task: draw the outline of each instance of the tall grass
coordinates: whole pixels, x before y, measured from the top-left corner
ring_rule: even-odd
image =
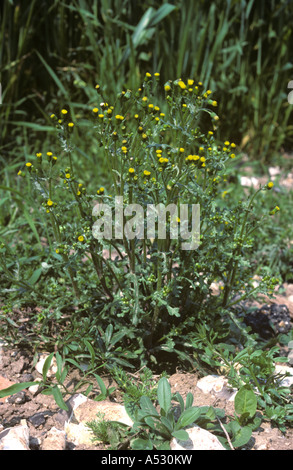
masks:
[[[114,99],[115,95],[123,86],[131,88],[138,86],[146,71],[161,73],[162,81],[183,76],[189,76],[203,82],[205,86],[216,92],[219,104],[219,114],[224,116],[220,129],[220,138],[230,136],[254,157],[264,160],[283,146],[292,147],[293,139],[293,126],[292,109],[287,100],[287,84],[293,77],[293,66],[291,54],[293,47],[292,27],[293,11],[291,1],[283,0],[215,0],[211,2],[191,0],[148,0],[141,2],[130,0],[41,0],[23,1],[4,0],[0,7],[0,78],[3,94],[0,111],[2,151],[12,149],[15,136],[25,121],[36,124],[37,139],[42,138],[42,126],[46,126],[49,112],[66,102],[74,108],[74,102],[89,103],[95,99],[90,89],[97,81],[104,85],[106,95]]]

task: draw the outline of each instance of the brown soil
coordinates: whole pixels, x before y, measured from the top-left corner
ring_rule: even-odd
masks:
[[[50,429],[54,426],[63,430],[64,423],[62,419],[62,413],[51,396],[41,394],[33,395],[30,391],[26,390],[0,401],[0,429],[18,425],[22,419],[26,420],[30,430],[30,446],[32,450],[39,450],[39,443]],[[8,348],[2,348],[2,360],[0,364],[0,389],[8,386],[3,382],[3,377],[14,383],[31,381],[40,376],[33,365],[33,358],[27,351],[15,350]],[[194,395],[194,406],[212,406],[224,409],[227,416],[234,414],[234,404],[224,399],[220,399],[211,393],[205,394],[196,386],[199,377],[197,373],[187,373],[178,371],[169,378],[171,388],[174,393],[178,391],[185,400],[188,391]],[[249,450],[293,450],[293,429],[288,429],[285,436],[276,428],[272,428],[269,423],[264,422],[258,430],[254,432],[253,436],[244,449]],[[68,379],[67,384],[69,388],[80,378],[78,370],[74,370]],[[117,387],[115,391],[111,396],[111,400],[122,403],[122,395]],[[69,446],[69,450],[96,450],[103,449],[103,446],[93,446],[89,448]],[[113,380],[103,377],[105,384],[113,386]],[[99,393],[98,387],[93,389],[91,397]]]

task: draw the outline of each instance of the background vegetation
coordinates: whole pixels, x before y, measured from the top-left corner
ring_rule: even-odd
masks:
[[[102,82],[109,100],[123,87],[133,89],[138,86],[146,71],[160,72],[163,83],[172,77],[189,76],[203,82],[204,86],[215,91],[219,104],[219,112],[222,117],[221,137],[228,135],[258,160],[264,161],[282,148],[292,146],[293,134],[292,109],[287,100],[289,79],[292,79],[293,67],[291,52],[293,47],[292,24],[292,2],[285,0],[272,1],[258,0],[217,0],[210,2],[199,0],[148,1],[116,0],[78,0],[72,1],[46,0],[20,1],[6,0],[1,4],[0,55],[0,77],[2,85],[1,129],[2,151],[8,152],[18,139],[29,130],[40,131],[48,122],[48,114],[59,106],[60,102],[68,103],[76,110],[91,99],[90,87],[97,82]]]

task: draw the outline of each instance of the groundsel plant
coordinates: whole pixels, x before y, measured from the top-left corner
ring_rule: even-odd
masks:
[[[191,79],[179,79],[162,84],[159,73],[147,73],[139,89],[121,91],[113,103],[108,103],[101,86],[96,84],[96,99],[80,119],[73,119],[67,104],[51,115],[52,125],[56,127],[60,140],[60,145],[50,149],[38,149],[35,158],[19,171],[19,175],[32,178],[36,193],[40,199],[40,209],[47,216],[53,241],[52,262],[62,266],[71,285],[78,307],[86,312],[94,312],[91,320],[96,327],[105,329],[111,323],[115,330],[125,332],[121,336],[132,358],[146,364],[149,360],[158,361],[158,353],[170,346],[170,337],[175,349],[180,335],[191,333],[203,320],[214,324],[228,315],[241,328],[230,308],[234,303],[235,294],[241,292],[241,299],[259,290],[273,289],[272,280],[267,277],[256,289],[251,282],[253,272],[248,255],[253,247],[253,232],[260,222],[251,216],[258,194],[272,189],[273,183],[269,182],[249,197],[245,197],[234,206],[223,198],[223,194],[229,192],[227,169],[236,156],[236,145],[228,140],[221,144],[215,139],[220,118],[217,114],[217,101],[212,98],[212,91],[204,89],[202,83]],[[99,180],[99,168],[94,168],[90,182],[85,182],[75,144],[75,135],[83,132],[84,121],[93,129],[99,161],[108,166],[108,181]],[[148,232],[147,211],[150,206],[164,209],[161,213],[157,211],[153,220],[152,231]],[[193,234],[197,242],[195,249],[181,249],[186,239],[182,234]],[[220,287],[220,293],[214,296],[211,286],[216,281]],[[93,346],[99,348],[99,335],[92,339]],[[198,207],[197,218],[191,210]],[[95,192],[88,190],[95,182]],[[117,200],[120,208],[118,220],[117,216]],[[185,232],[179,228],[185,222]],[[162,221],[165,229],[159,232]],[[170,207],[177,209],[170,214]]]

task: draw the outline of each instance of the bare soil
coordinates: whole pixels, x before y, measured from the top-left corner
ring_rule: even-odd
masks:
[[[0,429],[18,425],[22,419],[26,420],[30,430],[30,446],[32,450],[39,450],[39,444],[50,429],[54,426],[59,429],[63,429],[64,424],[60,410],[52,396],[40,394],[33,395],[28,389],[0,401]],[[28,351],[16,350],[8,348],[3,348],[0,366],[0,389],[7,387],[4,378],[14,383],[34,380],[41,375],[36,371],[33,361],[33,357]],[[224,409],[227,416],[234,414],[234,406],[233,402],[218,398],[211,393],[205,394],[196,386],[199,376],[196,371],[190,372],[179,371],[169,377],[171,388],[174,393],[178,391],[185,400],[188,391],[194,395],[194,406],[212,406]],[[255,431],[249,443],[245,446],[244,450],[293,450],[293,429],[288,429],[284,436],[277,428],[271,427],[270,423],[264,422],[257,431]],[[68,388],[72,387],[80,378],[78,370],[73,370],[67,382]],[[68,450],[100,450],[105,449],[101,445],[88,447],[69,446]],[[122,395],[118,387],[109,399],[122,403]],[[102,377],[107,386],[117,385],[108,377]],[[92,390],[92,397],[100,392],[98,388]]]

